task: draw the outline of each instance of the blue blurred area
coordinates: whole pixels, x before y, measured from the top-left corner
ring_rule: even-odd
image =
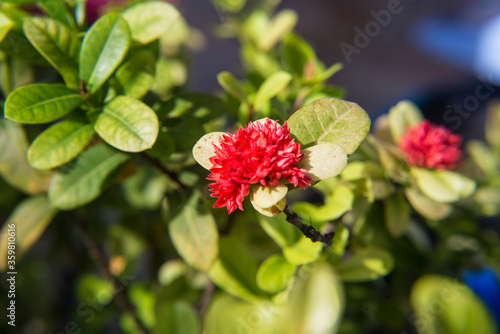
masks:
[[[500,330],[500,281],[496,272],[493,268],[487,267],[479,270],[466,270],[462,276],[462,279],[486,305],[494,317],[498,327]]]

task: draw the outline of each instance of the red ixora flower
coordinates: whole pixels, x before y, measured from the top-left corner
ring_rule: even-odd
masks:
[[[243,210],[242,202],[249,193],[251,184],[261,184],[266,187],[279,185],[280,181],[284,179],[296,186],[303,188],[310,185],[313,178],[305,174],[309,171],[296,166],[304,156],[300,150],[300,146],[290,135],[290,131],[285,121],[283,126],[267,118],[261,121],[249,123],[245,128],[241,127],[236,134],[227,133],[221,136],[218,142],[214,142],[215,154],[209,159],[212,165],[210,169],[212,173],[206,178],[216,182],[209,185],[212,192],[211,196],[219,199],[215,203],[214,208],[226,206],[229,214],[238,209]]]
[[[408,129],[408,134],[402,136],[399,146],[406,155],[408,163],[414,166],[432,169],[448,170],[455,168],[463,155],[462,151],[459,147],[462,141],[461,136],[453,133],[448,129],[443,126],[438,126],[431,124],[427,119]]]

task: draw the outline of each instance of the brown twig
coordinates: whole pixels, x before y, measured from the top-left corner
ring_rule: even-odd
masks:
[[[155,167],[161,172],[166,175],[172,180],[178,184],[181,189],[182,190],[186,190],[187,186],[180,181],[179,176],[177,173],[168,169],[157,159],[145,153],[140,153],[141,157],[145,159],[148,162]]]
[[[126,285],[123,284],[116,276],[112,274],[109,268],[108,261],[102,248],[99,244],[93,237],[87,229],[84,221],[79,218],[77,218],[74,225],[77,227],[79,234],[82,238],[87,246],[91,257],[93,259],[103,276],[110,281],[113,287],[114,295],[114,299],[118,307],[131,316],[136,325],[143,334],[149,334],[149,331],[138,316],[134,306],[130,301],[128,297]]]
[[[323,242],[326,246],[331,246],[333,237],[334,236],[334,232],[327,233],[323,234],[318,231],[312,226],[303,223],[298,215],[294,212],[286,205],[283,212],[286,216],[286,220],[300,229],[303,234],[308,238],[309,238],[314,242]]]
[[[208,306],[211,300],[216,289],[215,285],[210,279],[206,287],[201,300],[197,307],[199,314],[204,314],[204,312]]]

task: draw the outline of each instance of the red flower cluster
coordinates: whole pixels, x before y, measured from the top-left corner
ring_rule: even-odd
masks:
[[[445,127],[433,125],[426,120],[408,129],[408,134],[403,136],[399,142],[399,146],[406,155],[407,160],[410,165],[432,169],[437,169],[446,170],[453,169],[462,158],[463,154],[459,147],[462,141],[461,136],[453,133]]]
[[[212,192],[211,196],[219,199],[215,203],[214,208],[226,206],[229,214],[238,209],[243,210],[243,198],[248,195],[250,185],[259,183],[265,186],[277,186],[283,177],[295,186],[305,187],[309,185],[312,178],[306,175],[307,171],[296,166],[304,155],[300,153],[300,144],[294,141],[286,124],[280,126],[277,121],[267,119],[262,122],[253,122],[249,124],[245,128],[241,127],[236,134],[224,134],[219,141],[219,146],[214,144],[215,155],[209,159],[213,166],[209,169],[212,173],[206,178],[216,182],[209,185]]]

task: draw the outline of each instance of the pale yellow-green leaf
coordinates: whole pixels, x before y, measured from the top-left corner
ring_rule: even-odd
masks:
[[[460,199],[465,198],[473,194],[476,188],[476,184],[475,181],[455,172],[443,170],[431,170],[420,168],[411,168],[410,172],[420,190],[427,196],[432,199],[442,203],[450,203],[455,202]]]
[[[450,204],[445,203],[441,203],[431,199],[425,195],[417,188],[405,188],[405,194],[410,204],[413,208],[415,210],[426,218],[434,220],[440,220],[446,218],[451,212],[453,208]]]
[[[340,145],[327,143],[323,143],[309,147],[301,151],[305,154],[305,155],[298,165],[298,167],[307,169],[308,171],[307,175],[312,177],[315,180],[324,180],[335,176],[341,173],[347,165],[347,155],[344,149]]]
[[[417,124],[422,121],[423,117],[419,109],[415,104],[410,101],[405,100],[400,102],[390,109],[388,115],[390,128],[393,140],[397,143],[400,141],[402,135],[406,133],[409,126],[413,126]]]
[[[302,236],[297,242],[291,245],[284,248],[283,253],[288,262],[298,265],[309,263],[319,258],[323,245],[321,242],[313,242],[309,239],[304,236]]]
[[[210,158],[214,156],[215,154],[214,144],[218,145],[220,139],[222,135],[227,134],[223,132],[212,132],[207,134],[200,138],[193,148],[192,153],[195,160],[203,167],[208,170],[212,167],[212,163],[210,162]]]

